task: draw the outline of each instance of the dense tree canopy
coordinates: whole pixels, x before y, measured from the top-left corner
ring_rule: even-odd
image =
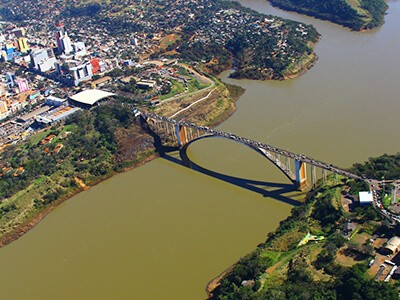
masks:
[[[382,0],[360,0],[360,9],[364,10],[363,12],[359,12],[356,8],[350,5],[348,1],[342,0],[269,0],[272,4],[287,10],[294,11],[334,22],[350,28],[354,30],[358,30],[372,28],[381,25],[383,22],[384,14],[387,8],[386,2]]]

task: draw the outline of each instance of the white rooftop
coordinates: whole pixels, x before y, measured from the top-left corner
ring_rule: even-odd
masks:
[[[78,93],[71,97],[70,98],[75,101],[85,104],[92,105],[96,103],[96,102],[108,97],[116,95],[113,93],[95,89],[89,89],[84,91]]]
[[[360,203],[372,203],[373,201],[373,196],[371,192],[369,191],[362,191],[360,192],[359,193],[359,199]]]

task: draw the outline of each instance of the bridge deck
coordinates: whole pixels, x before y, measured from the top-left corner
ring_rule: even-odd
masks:
[[[150,113],[144,112],[140,112],[136,109],[133,110],[136,117],[140,115],[146,119],[148,118],[162,122],[166,122],[178,126],[195,129],[205,134],[219,136],[229,139],[234,140],[258,150],[259,151],[279,168],[294,182],[297,179],[288,166],[284,164],[279,160],[277,156],[283,156],[294,160],[308,164],[312,166],[354,179],[363,180],[369,184],[374,195],[374,206],[381,212],[383,216],[396,223],[400,223],[400,217],[390,212],[383,208],[381,200],[377,192],[377,187],[386,182],[373,179],[369,179],[350,172],[341,168],[335,166],[306,156],[305,155],[292,152],[276,147],[230,133],[212,129],[205,126],[197,126],[196,124],[180,121]],[[395,180],[394,183],[399,184],[399,181]],[[273,153],[278,155],[276,156]]]
[[[302,154],[299,154],[275,147],[274,146],[246,138],[230,133],[212,129],[208,127],[204,126],[198,126],[193,123],[188,123],[183,121],[179,121],[165,117],[150,113],[143,112],[141,113],[145,118],[149,118],[172,124],[186,127],[196,129],[205,133],[222,136],[226,138],[234,140],[262,150],[275,153],[316,167],[327,170],[333,173],[339,174],[350,178],[357,179],[365,179],[358,175],[345,170],[331,164],[326,163],[306,156]],[[281,162],[282,169],[287,169],[282,163]],[[288,172],[291,170],[287,170]]]

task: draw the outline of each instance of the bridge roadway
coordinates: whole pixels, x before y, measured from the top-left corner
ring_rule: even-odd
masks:
[[[249,146],[259,148],[262,152],[268,156],[267,151],[275,153],[319,168],[327,170],[334,173],[348,177],[353,179],[368,180],[356,174],[352,173],[348,171],[324,162],[308,157],[303,154],[299,154],[275,147],[270,145],[246,138],[230,133],[212,129],[208,127],[204,126],[197,126],[196,124],[184,122],[150,113],[144,112],[140,113],[146,118],[155,119],[163,122],[167,122],[174,125],[178,125],[199,130],[211,135],[220,136],[240,142]],[[287,168],[281,162],[282,169]],[[270,157],[272,161],[275,158]]]
[[[134,108],[134,113],[137,118],[140,115],[147,119],[151,119],[169,123],[175,126],[180,126],[195,129],[210,135],[218,136],[237,141],[259,150],[279,168],[287,174],[289,178],[295,178],[289,167],[273,156],[270,152],[295,160],[341,175],[354,179],[363,180],[369,185],[373,195],[373,204],[384,217],[395,223],[400,223],[400,216],[392,213],[384,208],[382,204],[381,185],[386,182],[374,179],[370,179],[350,172],[333,165],[308,157],[303,154],[299,154],[243,137],[230,133],[217,130],[204,126],[197,126],[196,124],[161,116],[146,112],[141,112]]]

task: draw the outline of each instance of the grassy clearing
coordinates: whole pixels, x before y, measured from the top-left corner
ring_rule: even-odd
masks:
[[[383,198],[382,201],[383,206],[386,208],[387,208],[391,205],[392,199],[392,197],[386,194]]]
[[[367,222],[369,223],[364,224],[363,227],[363,231],[371,236],[372,236],[375,231],[381,226],[379,223]]]
[[[182,38],[179,35],[175,34],[171,34],[166,36],[160,40],[160,47],[161,49],[165,49],[169,46],[175,43],[175,42],[180,40]]]
[[[346,0],[346,1],[353,9],[357,11],[358,15],[360,16],[367,22],[372,20],[372,17],[370,13],[361,7],[361,4],[359,0]]]
[[[34,145],[37,144],[49,134],[50,130],[48,129],[46,129],[46,130],[38,132],[28,139],[29,142]]]
[[[177,72],[179,75],[184,76],[190,76],[189,72],[186,68],[179,66]]]
[[[356,245],[361,245],[363,244],[371,238],[371,235],[367,234],[369,233],[364,232],[362,233],[356,234],[352,240],[352,242],[358,244]]]
[[[280,252],[267,249],[260,254],[260,257],[265,258],[270,258],[274,265],[277,262],[282,255],[282,253]]]
[[[185,87],[184,83],[180,82],[176,80],[171,80],[172,87],[170,92],[168,94],[162,95],[160,96],[160,100],[164,100],[172,97],[184,92],[185,91]]]
[[[355,258],[346,255],[344,254],[344,250],[348,247],[343,247],[345,248],[340,249],[337,254],[335,260],[338,263],[343,266],[350,267],[354,265],[358,262],[353,259]]]
[[[207,87],[211,85],[209,84],[201,84],[198,80],[194,79],[190,79],[192,80],[188,81],[188,91],[189,93],[206,88]]]

